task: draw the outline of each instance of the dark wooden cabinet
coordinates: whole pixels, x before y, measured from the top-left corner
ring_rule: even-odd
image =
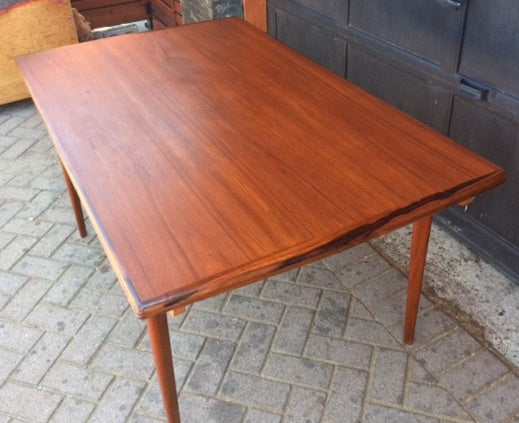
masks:
[[[268,0],[269,33],[319,63],[430,126],[505,168],[509,176],[504,185],[479,197],[468,209],[454,208],[439,217],[439,221],[470,246],[519,280],[519,124],[519,2],[514,0],[368,0]]]

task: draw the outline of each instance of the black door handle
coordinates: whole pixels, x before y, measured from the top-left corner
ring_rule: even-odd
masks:
[[[464,0],[444,0],[446,6],[453,9],[457,10],[461,8],[463,6]]]
[[[489,92],[489,88],[483,85],[470,81],[466,79],[461,79],[460,84],[460,92],[476,100],[483,101],[488,99]]]

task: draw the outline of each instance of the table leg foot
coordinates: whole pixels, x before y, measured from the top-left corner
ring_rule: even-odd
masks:
[[[164,313],[148,318],[146,321],[151,343],[164,405],[167,417],[169,423],[180,423],[180,418],[177,394],[174,374],[172,354],[168,329],[167,315]]]
[[[404,330],[404,344],[412,344],[414,340],[414,334],[422,284],[426,260],[427,251],[432,221],[432,216],[428,216],[417,221],[413,225],[413,230],[409,270],[406,311]]]
[[[73,209],[79,232],[81,237],[86,237],[87,233],[85,222],[80,200],[76,190],[71,181],[67,171],[62,163],[62,168],[66,183],[67,188],[72,205]]]

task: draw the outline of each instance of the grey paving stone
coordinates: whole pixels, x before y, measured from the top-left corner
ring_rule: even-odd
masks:
[[[13,199],[7,199],[7,197],[4,198],[4,188],[0,188],[0,193],[2,197],[5,202],[2,204],[0,204],[0,226],[4,225],[7,222],[21,210],[24,206],[23,202],[15,201],[10,201]]]
[[[318,310],[315,317],[312,332],[323,335],[339,337],[343,335],[348,318],[348,310],[351,296],[348,292],[324,291],[322,295]]]
[[[92,273],[92,269],[87,267],[81,266],[71,265],[52,286],[45,296],[44,301],[48,303],[59,305],[66,307],[84,284],[89,275]]]
[[[280,320],[284,310],[285,306],[281,304],[256,298],[246,297],[240,295],[232,294],[224,308],[224,312],[243,318],[257,320],[268,323],[278,323]]]
[[[325,269],[308,266],[306,266],[301,269],[297,282],[299,284],[307,285],[319,288],[325,288],[339,290],[343,290],[343,286],[337,277],[330,271]]]
[[[435,342],[417,353],[415,357],[424,367],[434,374],[438,373],[446,369],[462,359],[467,358],[482,346],[470,335],[464,329],[456,329],[455,331]]]
[[[25,255],[19,260],[13,268],[13,270],[21,274],[34,277],[55,280],[67,269],[68,264],[40,257]]]
[[[368,404],[363,421],[367,423],[440,423],[439,419],[421,415],[404,410],[395,408],[390,408],[376,404]]]
[[[403,349],[402,345],[393,337],[383,325],[378,322],[361,319],[350,318],[348,321],[348,325],[345,332],[345,337],[353,341],[398,349]]]
[[[295,305],[312,308],[316,308],[320,297],[321,292],[319,289],[307,287],[290,283],[282,282],[275,280],[266,280],[262,293],[262,297],[266,299],[285,303]]]
[[[28,279],[28,277],[20,275],[12,274],[14,273],[0,271],[0,293],[11,296],[14,296],[15,294],[23,285]]]
[[[115,324],[116,320],[112,318],[100,316],[90,316],[90,317],[77,333],[72,341],[67,346],[61,355],[61,359],[79,364],[86,365],[100,347],[105,340],[107,335]]]
[[[456,398],[460,399],[464,399],[480,390],[485,386],[506,373],[509,370],[491,353],[485,350],[471,357],[455,368],[450,370],[446,374],[439,376],[439,380],[451,391]]]
[[[233,291],[233,293],[238,295],[245,296],[255,297],[259,296],[260,292],[261,291],[263,287],[264,281],[259,281],[244,286]]]
[[[255,322],[249,322],[242,337],[233,361],[231,367],[235,369],[243,370],[252,373],[259,373],[264,363],[272,341],[276,328],[271,325]]]
[[[17,215],[18,217],[25,218],[36,218],[40,216],[50,205],[54,203],[58,197],[59,193],[52,191],[39,191],[36,195],[30,202],[26,203],[24,208]]]
[[[137,381],[129,379],[117,378],[110,386],[92,415],[91,420],[95,422],[108,422],[113,423],[126,421],[135,404],[143,392],[146,384],[141,381]]]
[[[349,341],[341,339],[327,337],[311,334],[308,339],[305,353],[305,357],[319,359],[317,360],[333,362],[340,365],[359,368],[368,370],[370,366],[373,347],[369,345]]]
[[[4,159],[8,159],[12,160],[18,158],[36,142],[35,139],[28,138],[18,139],[2,152],[1,157]],[[18,138],[15,133],[16,129],[9,135]]]
[[[24,187],[24,188],[8,186],[6,187],[2,187],[1,190],[2,197],[7,200],[11,200],[20,201],[24,202],[29,201],[37,195],[39,191],[37,189],[29,188]]]
[[[118,285],[116,277],[107,259],[106,259],[98,266],[97,266],[94,272],[87,282],[85,286],[89,288],[89,289],[98,290],[106,292],[110,292],[114,285]]]
[[[350,303],[350,311],[349,315],[353,317],[355,317],[370,320],[375,320],[375,317],[373,313],[364,305],[357,299],[353,296],[352,299]]]
[[[52,223],[43,221],[37,219],[21,218],[15,217],[8,222],[2,229],[7,232],[22,235],[26,235],[36,237],[40,237],[45,235],[53,225]]]
[[[418,384],[410,381],[407,388],[407,395],[404,402],[404,405],[414,410],[421,411],[438,416],[440,418],[453,418],[465,421],[473,421],[470,417],[449,393],[441,387]]]
[[[90,401],[96,401],[101,397],[113,378],[113,376],[103,373],[90,370],[79,366],[58,361],[49,371],[42,380],[41,385],[69,395],[77,396]]]
[[[68,206],[60,207],[56,204],[58,203],[54,203],[47,208],[40,216],[42,219],[57,223],[73,225],[76,225],[75,218],[73,213],[69,204],[66,205]]]
[[[33,326],[42,330],[58,332],[69,335],[74,335],[88,318],[88,314],[80,311],[67,309],[57,305],[53,305],[42,302],[40,302],[27,317],[24,322],[29,325]]]
[[[407,290],[407,279],[401,272],[394,268],[389,268],[388,270],[359,285],[355,286],[352,292],[364,304],[369,308],[375,304],[383,301],[399,292]]]
[[[165,421],[165,417],[164,419],[159,419],[151,418],[151,417],[138,414],[132,414],[132,415],[129,420],[130,423],[161,423]]]
[[[432,309],[423,314],[417,321],[416,325],[415,336],[413,347],[416,349],[428,344],[437,336],[453,328],[456,323],[442,311],[438,309]],[[403,326],[402,328],[402,334],[403,332]]]
[[[309,359],[279,354],[275,353],[271,353],[268,357],[263,374],[271,378],[292,383],[305,385],[311,387],[325,389],[328,387],[332,376],[333,366],[329,364]]]
[[[60,261],[65,261],[81,265],[90,266],[98,266],[106,258],[105,254],[102,250],[81,245],[73,245],[65,242],[53,255],[53,258]]]
[[[325,403],[326,403],[326,395],[324,392],[298,387],[294,387],[288,404],[284,422],[287,423],[317,423],[321,422],[321,418]]]
[[[31,349],[11,376],[12,379],[36,385],[43,377],[54,363],[57,358],[70,340],[70,337],[54,333],[46,332]]]
[[[33,141],[33,142],[41,138],[46,135],[46,131],[39,129],[32,128],[23,126],[23,121],[18,126],[9,132],[9,136],[13,136],[24,140],[28,139]]]
[[[17,366],[19,362],[23,360],[25,356],[23,354],[11,351],[0,349],[0,356],[1,357],[0,364],[0,387],[10,374]]]
[[[7,134],[17,127],[25,120],[23,117],[19,116],[10,116],[9,118],[3,121],[0,125],[0,135],[5,135]]]
[[[389,404],[402,404],[405,384],[405,380],[407,365],[407,353],[402,351],[379,349],[376,354],[376,361],[370,385],[370,389],[369,393],[371,398]]]
[[[19,321],[22,321],[26,316],[45,294],[51,285],[50,281],[35,279],[31,279],[25,283],[25,284],[2,310],[0,316],[7,319]]]
[[[290,353],[298,355],[302,354],[305,345],[309,330],[312,325],[314,313],[311,309],[300,307],[290,306],[285,314],[280,328],[273,346],[273,350],[280,352]]]
[[[347,288],[352,288],[358,284],[382,273],[385,271],[390,269],[390,264],[377,254],[373,254],[364,258],[342,269],[335,272],[335,274],[340,280],[343,286]]]
[[[375,305],[370,307],[370,309],[378,321],[382,322],[384,325],[392,330],[392,326],[397,325],[400,329],[404,323],[405,314],[407,291],[403,291],[393,296],[389,297],[384,301]],[[420,298],[418,314],[418,319],[421,319],[421,315],[427,310],[431,309],[434,305],[423,293]]]
[[[282,412],[287,400],[290,389],[290,385],[283,383],[254,376],[231,371],[226,374],[221,390],[223,398],[253,407],[264,408],[276,413]]]
[[[88,313],[95,314],[107,314],[115,318],[120,317],[128,307],[128,301],[123,297],[95,290],[91,290],[86,288],[83,288],[70,303],[70,308],[81,310]]]
[[[11,298],[8,296],[4,294],[0,293],[0,310],[2,310],[5,305],[9,302]]]
[[[182,325],[182,330],[193,332],[206,336],[220,338],[233,341],[237,340],[241,334],[245,324],[242,320],[234,317],[224,316],[208,312],[197,310],[190,310]]]
[[[328,423],[335,423],[354,422],[359,421],[363,399],[365,393],[368,375],[366,372],[358,370],[345,368],[339,368],[334,376],[334,379],[331,386],[331,393],[325,408],[325,416],[324,421]]]
[[[9,147],[18,140],[18,138],[10,136],[0,134],[0,147],[3,147],[4,149]],[[6,120],[6,119],[5,115],[1,116],[0,114],[0,123],[1,123]]]
[[[10,382],[6,382],[0,389],[0,412],[14,416],[18,416],[33,422],[40,422],[45,423],[57,407],[62,399],[60,395],[35,388],[24,386]]]
[[[42,120],[38,113],[35,113],[26,119],[19,125],[20,127],[29,128],[35,128],[42,124]]]
[[[145,322],[137,318],[132,310],[129,307],[118,321],[108,336],[107,341],[111,343],[124,346],[128,348],[133,348],[137,343],[146,329]],[[148,350],[151,350],[148,344]]]
[[[29,351],[30,349],[43,334],[41,330],[33,328],[27,327],[21,324],[4,320],[0,320],[0,347],[11,350],[24,353]]]
[[[245,407],[209,398],[194,395],[186,393],[182,395],[180,402],[180,412],[182,421],[193,423],[240,423],[246,411]]]
[[[281,416],[276,414],[266,412],[254,409],[250,409],[247,414],[245,418],[244,423],[281,423]]]
[[[173,356],[183,358],[190,360],[196,360],[199,356],[200,351],[206,339],[205,337],[198,335],[191,334],[178,331],[170,331],[170,337],[172,346]],[[209,340],[207,342],[211,341],[211,345],[213,341]],[[222,345],[228,345],[223,343]]]
[[[296,282],[297,279],[300,272],[300,268],[296,268],[282,273],[271,276],[270,279],[278,280],[279,281],[292,282]]]
[[[191,376],[187,386],[190,391],[201,394],[215,394],[218,389],[234,350],[234,343],[226,341],[212,339],[208,339],[203,350],[198,359],[191,373]]]
[[[136,408],[137,412],[152,416],[156,418],[165,419],[165,415],[164,406],[157,378],[155,374],[140,402]],[[177,393],[180,393],[191,368],[194,363],[179,359],[174,359],[174,369]]]
[[[71,225],[66,225],[54,224],[50,230],[34,245],[30,251],[31,255],[46,257],[50,257],[54,252],[70,235],[74,229]]]
[[[28,250],[37,242],[37,238],[28,236],[22,236],[18,235],[7,245],[0,251],[0,270],[8,270],[25,255]]]
[[[215,297],[209,298],[199,302],[192,305],[192,308],[196,309],[212,311],[220,311],[222,308],[229,294],[225,293],[227,294],[222,294]],[[253,285],[248,285],[251,286]]]
[[[52,423],[83,423],[88,421],[90,415],[95,407],[94,403],[84,401],[74,398],[66,397],[51,418]]]
[[[412,358],[409,358],[408,363],[408,376],[409,380],[417,382],[429,383],[438,383],[437,379],[422,366],[419,362]]]
[[[509,421],[508,417],[514,414],[516,419],[512,418],[512,421],[516,422],[519,414],[519,403],[518,399],[519,385],[519,378],[512,374],[498,384],[493,386],[468,404],[468,408],[477,418],[480,423],[489,423]]]
[[[333,272],[338,271],[355,263],[359,261],[365,257],[371,255],[375,252],[371,246],[367,242],[359,245],[352,248],[346,250],[342,252],[328,257],[322,260],[325,265]]]
[[[138,380],[147,381],[155,368],[153,360],[152,353],[123,348],[112,344],[103,344],[92,363],[92,368],[104,372]]]

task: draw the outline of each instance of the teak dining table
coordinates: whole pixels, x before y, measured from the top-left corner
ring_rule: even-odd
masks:
[[[324,257],[412,223],[413,228],[404,342],[412,343],[432,217],[449,206],[468,203],[474,196],[505,181],[505,171],[309,60],[237,17],[151,32],[132,34],[70,46],[19,57],[17,62],[58,152],[81,235],[86,235],[83,205],[136,315],[146,320],[168,422],[180,422],[166,312],[179,313],[188,305]]]

